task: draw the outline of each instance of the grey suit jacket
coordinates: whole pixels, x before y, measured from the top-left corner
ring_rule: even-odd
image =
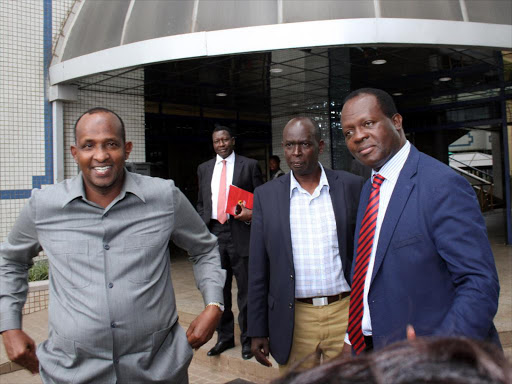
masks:
[[[27,270],[42,247],[47,253],[50,267],[49,339],[38,346],[38,353],[42,381],[52,383],[137,383],[182,382],[193,353],[179,324],[170,272],[169,239],[187,251],[192,258],[195,278],[205,302],[222,302],[225,273],[221,268],[216,238],[208,230],[187,199],[171,181],[138,175],[127,172],[123,189],[119,196],[105,209],[86,200],[81,173],[73,179],[36,191],[22,211],[6,241],[0,245],[0,331],[21,328],[21,311],[27,294]]]
[[[253,193],[255,188],[263,183],[261,172],[257,161],[246,157],[235,154],[235,160],[232,184],[247,191]],[[198,175],[199,188],[197,208],[199,214],[207,225],[210,223],[212,213],[211,190],[211,183],[215,162],[215,158],[200,164],[197,171]],[[238,253],[243,257],[248,257],[249,253],[250,226],[230,216],[229,222],[234,242]]]

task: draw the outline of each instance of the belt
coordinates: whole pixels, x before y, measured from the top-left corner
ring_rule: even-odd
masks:
[[[297,301],[309,304],[316,306],[324,306],[343,299],[349,296],[350,296],[350,292],[346,291],[348,292],[343,292],[339,294],[334,295],[325,297],[303,298],[296,298]]]

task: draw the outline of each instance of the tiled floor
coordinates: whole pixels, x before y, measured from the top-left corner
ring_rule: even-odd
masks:
[[[206,352],[215,342],[215,335],[213,340],[196,353],[189,370],[190,384],[215,383],[224,383],[240,378],[260,383],[268,382],[270,377],[276,374],[275,369],[270,370],[257,364],[254,359],[243,361],[240,357],[240,347],[227,351],[219,357],[212,358],[206,357]],[[485,215],[489,230],[489,234],[497,266],[501,288],[498,313],[495,320],[507,356],[512,360],[512,247],[504,245],[503,222],[502,212],[495,212]],[[180,313],[180,323],[185,327],[204,307],[201,295],[195,286],[191,265],[184,256],[173,258],[172,269],[172,275],[178,309]],[[24,316],[24,329],[38,342],[45,340],[47,333],[47,310]],[[33,376],[25,371],[18,371],[0,376],[0,384],[24,384],[41,383],[39,376]],[[7,359],[2,345],[0,349],[0,364],[5,363]],[[238,314],[235,303],[235,319]],[[236,295],[236,284],[233,291]]]

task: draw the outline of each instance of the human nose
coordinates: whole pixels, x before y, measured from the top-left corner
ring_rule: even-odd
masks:
[[[365,130],[362,128],[357,128],[353,130],[352,140],[358,142],[364,140],[368,137],[366,130]]]
[[[105,147],[103,146],[98,146],[95,152],[94,153],[94,159],[99,162],[103,162],[108,159],[109,155],[109,153]]]
[[[300,144],[296,144],[293,146],[292,153],[295,156],[300,156],[302,152],[301,150],[301,146]]]

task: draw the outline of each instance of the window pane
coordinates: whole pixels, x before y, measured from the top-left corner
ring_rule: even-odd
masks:
[[[134,5],[128,25],[125,33],[124,44],[143,40],[174,35],[191,32],[191,24],[194,1],[148,0],[137,0]]]
[[[218,30],[233,28],[275,24],[277,23],[277,2],[268,0],[253,0],[249,1],[231,0],[219,0],[215,1],[205,0],[200,0],[199,3],[196,32]]]
[[[382,17],[391,18],[402,18],[425,19],[448,20],[463,21],[459,0],[384,0],[380,0]]]
[[[62,60],[67,60],[76,57],[105,49],[119,46],[126,13],[130,3],[124,0],[97,0],[95,1],[86,1],[83,6],[72,29],[63,55]]]
[[[321,1],[301,0],[283,0],[283,18],[285,23],[321,20],[357,18],[373,18],[375,14],[374,9],[373,0],[360,0],[356,1],[348,0],[325,0]]]

